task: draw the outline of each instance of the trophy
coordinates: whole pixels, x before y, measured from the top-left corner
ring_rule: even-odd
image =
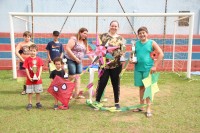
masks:
[[[36,63],[37,65],[37,60],[33,60],[32,63],[33,63],[32,70],[34,74],[33,76],[33,80],[38,80],[38,77],[36,75],[38,69],[37,68]]]
[[[68,78],[68,68],[67,63],[66,65],[67,59],[65,58],[62,60],[64,64],[64,69],[65,73],[64,78]]]
[[[126,52],[126,48],[125,43],[126,45],[126,40],[124,39],[121,41],[118,42],[123,44],[121,47],[121,52],[124,54]],[[120,62],[123,62],[127,60],[125,58],[123,54],[120,58]]]
[[[126,46],[124,44],[121,48],[121,50],[124,54],[126,50]],[[124,62],[126,60],[123,54],[120,58],[120,62]]]
[[[134,41],[130,41],[132,42],[132,56],[131,54],[132,58],[131,60],[133,63],[137,63],[137,57],[135,55],[135,45]]]

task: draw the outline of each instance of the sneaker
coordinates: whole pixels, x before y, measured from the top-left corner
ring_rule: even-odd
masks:
[[[120,105],[119,104],[115,104],[115,106],[117,110],[120,109]]]
[[[107,102],[109,100],[107,98],[103,98],[102,100],[101,98],[101,102]]]
[[[94,108],[94,110],[100,110],[101,106],[102,108],[103,106],[104,105],[96,101],[92,103],[92,104]]]
[[[42,108],[42,104],[38,103],[36,103],[36,108],[41,109]]]
[[[54,110],[58,110],[58,105],[54,105]]]
[[[32,109],[32,104],[28,104],[26,108],[28,111]]]

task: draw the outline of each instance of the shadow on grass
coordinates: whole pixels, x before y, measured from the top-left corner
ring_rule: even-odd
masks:
[[[42,102],[43,101],[55,100],[54,99],[54,98],[50,93],[49,95],[47,94],[43,95],[41,95]]]
[[[17,110],[26,109],[26,105],[21,106],[23,105],[18,106],[16,105],[17,106],[6,105],[5,106],[1,106],[0,109],[1,110]]]
[[[6,91],[8,90],[4,91],[0,91],[0,95],[5,94],[21,94],[21,92],[16,90],[12,91]]]
[[[26,108],[27,104],[23,105],[19,105],[21,106],[17,105],[10,105],[0,106],[0,110],[8,111],[21,110],[26,110]],[[53,106],[49,105],[48,105],[44,104],[46,105],[42,104],[42,107],[43,105],[42,109],[37,109],[35,104],[33,104],[32,110],[40,110],[44,111],[49,110],[53,110]]]

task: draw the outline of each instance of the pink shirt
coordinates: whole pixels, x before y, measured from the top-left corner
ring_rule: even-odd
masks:
[[[86,48],[84,44],[75,43],[75,45],[72,49],[72,51],[76,57],[80,59],[81,61],[83,59],[86,52]]]

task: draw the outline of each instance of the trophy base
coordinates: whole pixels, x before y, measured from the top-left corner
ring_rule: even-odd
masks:
[[[132,62],[136,63],[137,61],[137,57],[133,57],[132,60]]]
[[[37,78],[33,78],[33,81],[37,81],[39,79]]]
[[[38,80],[37,76],[34,76],[32,79],[32,80],[37,81]]]
[[[121,56],[120,58],[120,62],[125,62],[126,60],[124,56]]]
[[[68,74],[65,74],[64,77],[66,80],[68,78]]]

